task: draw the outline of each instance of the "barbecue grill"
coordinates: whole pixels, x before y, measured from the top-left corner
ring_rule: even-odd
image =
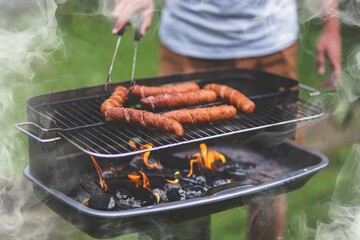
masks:
[[[264,194],[278,194],[296,189],[304,185],[309,178],[327,165],[328,159],[319,153],[287,141],[281,141],[275,145],[269,145],[273,140],[273,134],[263,133],[282,132],[282,139],[293,137],[296,122],[320,118],[323,114],[321,107],[298,98],[299,86],[296,81],[279,76],[255,70],[228,69],[223,71],[203,72],[137,80],[139,84],[154,86],[189,81],[197,82],[201,87],[209,83],[221,83],[240,90],[256,103],[256,110],[251,114],[238,113],[234,119],[214,123],[210,125],[185,126],[185,134],[181,137],[166,132],[149,130],[126,125],[106,123],[100,112],[100,106],[118,84],[110,84],[107,93],[102,86],[91,87],[48,94],[31,98],[27,104],[28,122],[17,124],[17,128],[29,136],[29,165],[23,173],[34,183],[34,190],[49,207],[83,231],[94,237],[105,238],[145,230],[152,227],[152,221],[147,220],[156,216],[159,220],[177,222],[207,215],[233,207],[247,204],[252,198]],[[103,170],[114,168],[146,152],[152,152],[176,162],[179,154],[185,156],[187,152],[192,152],[199,144],[205,142],[236,162],[255,158],[257,167],[275,172],[272,176],[263,177],[258,182],[249,184],[245,182],[226,184],[211,188],[202,197],[180,201],[164,203],[133,209],[117,211],[105,211],[92,209],[76,200],[82,197],[80,189],[84,190],[84,178],[97,184],[96,172],[88,156],[96,157]],[[151,142],[152,149],[136,147],[128,142],[135,142],[138,147]],[[131,98],[126,107],[141,108]],[[222,104],[220,101],[210,105]],[[130,82],[123,82],[124,87]]]

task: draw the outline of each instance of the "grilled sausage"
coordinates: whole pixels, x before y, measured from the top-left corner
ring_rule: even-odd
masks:
[[[162,116],[170,118],[175,120],[182,124],[190,124],[205,123],[209,123],[221,120],[227,120],[232,118],[236,115],[237,111],[235,107],[227,105],[223,105],[221,106],[215,106],[203,108],[187,109],[177,110],[169,112],[162,114]]]
[[[213,102],[216,100],[217,96],[215,92],[211,90],[206,90],[202,89],[200,90],[183,93],[175,93],[163,94],[154,96],[150,96],[146,98],[142,98],[140,101],[143,107],[153,110],[165,108],[184,107]]]
[[[156,95],[169,93],[180,92],[185,92],[199,90],[200,88],[196,83],[192,82],[185,82],[187,83],[183,83],[169,86],[151,86],[135,85],[132,91],[131,90],[131,95],[139,98],[143,98]]]
[[[127,88],[123,86],[117,86],[111,96],[102,103],[101,107],[101,111],[104,115],[106,111],[106,110],[110,108],[116,107],[120,107],[124,105],[127,100]]]
[[[228,102],[233,105],[238,109],[246,113],[250,113],[254,111],[255,109],[255,104],[247,97],[239,91],[225,85],[217,84],[208,84],[204,86],[204,89],[207,89],[215,91],[217,95]]]
[[[133,109],[129,108],[119,107],[114,107],[106,110],[105,115],[105,119],[108,121],[115,122],[128,123],[132,125],[137,126],[144,127],[152,129],[158,129],[174,133],[178,136],[184,136],[184,129],[180,123],[172,119],[153,113],[146,111]]]

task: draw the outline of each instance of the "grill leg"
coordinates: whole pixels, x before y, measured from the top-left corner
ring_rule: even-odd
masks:
[[[170,240],[194,240],[192,239],[211,240],[210,232],[211,228],[211,215],[187,221],[175,224],[174,223],[162,225],[162,229],[155,229],[150,231],[139,233],[139,240],[159,240],[163,239]]]

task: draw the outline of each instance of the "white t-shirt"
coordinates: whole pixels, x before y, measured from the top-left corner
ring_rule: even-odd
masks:
[[[163,10],[160,28],[160,38],[162,43],[171,50],[179,54],[191,57],[207,59],[229,59],[262,56],[271,54],[287,48],[296,41],[298,33],[298,29],[296,5],[296,0],[168,0]]]

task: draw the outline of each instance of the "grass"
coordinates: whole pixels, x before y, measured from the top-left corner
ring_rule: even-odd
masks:
[[[56,51],[50,56],[47,64],[35,66],[37,71],[36,77],[28,83],[29,90],[26,94],[18,93],[16,105],[23,109],[17,117],[16,121],[25,120],[25,102],[28,97],[45,93],[89,86],[103,84],[105,81],[115,46],[116,38],[110,34],[112,25],[105,18],[98,16],[74,15],[66,14],[59,11],[58,16],[60,28],[63,34],[64,47],[62,51]],[[300,234],[299,230],[301,226],[296,220],[305,215],[307,220],[306,226],[312,229],[316,228],[317,221],[328,221],[327,215],[328,207],[326,203],[330,200],[335,184],[335,179],[341,167],[349,152],[349,146],[341,146],[328,154],[331,160],[329,167],[316,175],[302,188],[288,195],[288,202],[289,226],[287,232],[289,239],[296,239]],[[300,78],[302,82],[314,87],[318,86],[322,78],[316,72],[316,62],[313,49],[320,29],[319,25],[314,23],[303,26],[300,40],[299,63]],[[212,239],[245,239],[246,233],[246,219],[247,207],[245,206],[212,215]],[[137,66],[135,77],[139,78],[155,76],[158,70],[158,57],[159,39],[154,28],[142,39],[139,46]],[[113,74],[114,82],[130,79],[133,48],[133,31],[130,27],[125,35],[120,47]],[[355,29],[347,28],[343,30],[344,42],[344,62],[346,63],[348,54],[359,37]],[[66,239],[93,239],[79,231],[75,231]],[[137,233],[122,237],[114,238],[120,240],[137,239]],[[26,163],[21,161],[18,165],[22,169]],[[70,228],[63,220],[60,224]]]

